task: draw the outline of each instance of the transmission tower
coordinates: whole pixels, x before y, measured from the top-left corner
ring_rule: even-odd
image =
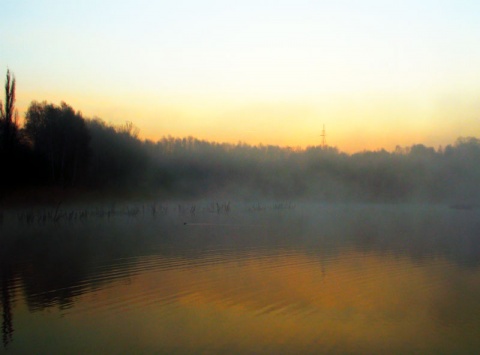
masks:
[[[326,141],[326,134],[325,125],[323,125],[322,134],[321,133],[322,140],[321,144],[323,149],[324,148],[325,148],[327,144]]]

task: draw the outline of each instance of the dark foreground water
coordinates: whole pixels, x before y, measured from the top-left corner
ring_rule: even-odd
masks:
[[[480,349],[480,212],[476,210],[456,210],[443,206],[243,204],[224,206],[213,204],[172,204],[163,206],[150,204],[100,207],[57,208],[2,212],[0,231],[0,290],[2,325],[0,353],[23,354],[123,354],[143,353],[186,354],[200,353],[289,354],[309,353],[396,354],[416,353],[425,354],[479,353]]]

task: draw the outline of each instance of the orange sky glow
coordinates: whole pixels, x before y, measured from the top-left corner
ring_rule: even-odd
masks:
[[[253,2],[223,2],[182,0],[171,4],[145,0],[140,7],[133,1],[116,2],[90,0],[77,4],[48,0],[39,3],[26,0],[7,4],[7,19],[0,24],[0,31],[5,34],[0,68],[9,68],[17,77],[17,105],[22,117],[31,101],[66,102],[87,117],[99,117],[116,125],[130,121],[140,128],[140,137],[155,140],[169,135],[177,137],[192,136],[210,141],[303,147],[320,144],[323,124],[327,131],[327,143],[345,152],[382,149],[393,150],[396,145],[407,146],[420,143],[435,147],[451,144],[460,136],[478,136],[480,131],[480,48],[480,5],[467,0],[438,2],[432,0],[393,2],[370,0],[362,3],[346,0],[331,4],[283,0],[273,4]]]

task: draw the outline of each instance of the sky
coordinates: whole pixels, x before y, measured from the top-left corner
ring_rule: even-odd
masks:
[[[320,144],[323,125],[325,125],[328,144],[346,152],[382,149],[393,150],[396,145],[407,146],[420,143],[435,147],[451,144],[460,136],[480,136],[480,2],[476,0],[333,1],[287,0],[199,1],[85,0],[76,2],[51,0],[4,0],[2,6],[2,20],[0,24],[0,72],[10,69],[17,79],[17,105],[21,118],[32,100],[57,103],[64,101],[87,117],[99,117],[115,125],[130,121],[140,128],[140,137],[156,140],[169,135],[176,137],[192,136],[210,141],[303,147]]]

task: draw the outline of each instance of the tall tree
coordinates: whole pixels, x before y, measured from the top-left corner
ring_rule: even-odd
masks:
[[[15,77],[7,70],[5,86],[5,107],[1,101],[0,104],[0,136],[3,152],[7,155],[11,154],[17,140],[18,126],[17,120],[18,114],[15,108],[15,86],[16,84]]]
[[[5,102],[0,101],[0,190],[4,192],[10,190],[15,185],[17,185],[22,177],[22,163],[21,150],[19,140],[17,118],[18,114],[15,108],[15,79],[8,69],[7,71],[5,85]]]
[[[32,102],[26,114],[25,125],[25,131],[26,135],[32,143],[34,152],[48,162],[50,179],[53,183],[67,185],[74,185],[80,177],[86,173],[86,169],[89,150],[89,144],[90,136],[84,120],[80,112],[75,112],[70,106],[63,102],[58,106],[52,104]]]

